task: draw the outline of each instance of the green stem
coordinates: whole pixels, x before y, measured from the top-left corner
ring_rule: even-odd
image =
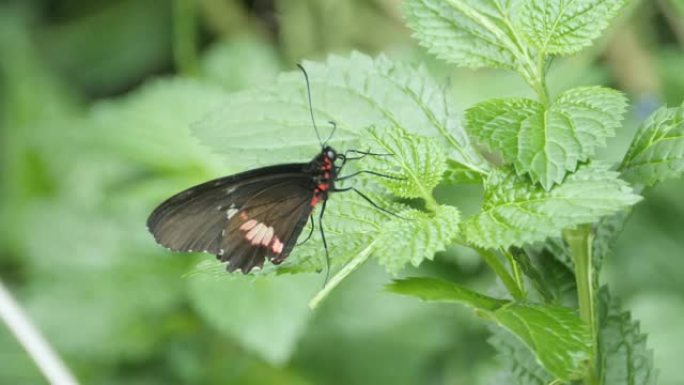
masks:
[[[195,0],[174,0],[174,39],[173,46],[174,58],[177,70],[186,75],[195,75],[198,71],[197,35],[196,16],[196,7]]]
[[[507,250],[502,252],[510,264],[512,273],[513,273],[513,277],[517,286],[522,294],[523,297],[527,297],[526,292],[523,276],[520,265]]]
[[[536,70],[537,80],[535,89],[537,93],[539,100],[544,106],[548,106],[550,102],[546,82],[545,56],[540,52],[537,58],[537,66]]]
[[[364,249],[331,278],[327,283],[310,301],[308,305],[310,309],[314,309],[319,305],[321,301],[325,299],[335,287],[351,273],[368,259],[373,247],[373,242]]]
[[[495,273],[502,281],[509,292],[516,300],[520,300],[524,299],[524,295],[514,278],[510,274],[496,254],[488,250],[477,248],[476,250]]]
[[[593,354],[589,364],[585,379],[585,385],[595,385],[599,383],[597,377],[595,361],[597,356],[597,328],[593,272],[592,250],[593,246],[593,233],[591,224],[579,225],[577,229],[569,229],[564,231],[564,237],[569,246],[575,266],[575,275],[577,288],[580,318],[588,325],[591,335]]]

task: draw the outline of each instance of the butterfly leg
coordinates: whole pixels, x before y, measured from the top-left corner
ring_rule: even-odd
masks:
[[[338,181],[348,179],[356,176],[360,174],[369,174],[389,179],[396,180],[405,180],[405,178],[397,177],[385,174],[384,174],[369,170],[361,170],[345,176],[339,177],[335,180]]]
[[[345,150],[344,157],[345,158],[349,160],[356,160],[364,158],[366,156],[391,156],[395,154],[387,153],[373,153],[369,151],[362,151],[351,149],[350,149],[346,151]],[[349,157],[348,155],[350,153],[355,154],[359,155],[354,157]]]
[[[310,221],[311,225],[309,234],[307,236],[303,241],[296,244],[296,246],[299,246],[307,242],[311,237],[313,233],[315,226],[313,215],[310,216]]]
[[[321,209],[319,216],[319,229],[321,234],[321,238],[323,243],[326,257],[326,274],[323,286],[325,287],[329,278],[330,270],[330,261],[328,248],[323,225],[323,216],[326,208],[327,200],[324,200]]]
[[[340,192],[353,191],[356,193],[369,203],[374,207],[379,210],[385,213],[396,217],[402,219],[407,219],[403,217],[384,208],[380,206],[376,203],[370,199],[370,198],[354,187],[347,187],[349,188],[345,188],[332,190],[334,192]]]

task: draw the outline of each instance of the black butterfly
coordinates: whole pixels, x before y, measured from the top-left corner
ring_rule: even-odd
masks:
[[[311,117],[322,148],[321,152],[310,162],[279,165],[261,168],[213,180],[190,188],[175,195],[164,202],[153,211],[147,222],[148,227],[158,243],[174,251],[199,251],[215,254],[221,261],[228,262],[227,269],[232,272],[239,268],[243,273],[247,273],[257,266],[262,267],[267,257],[273,264],[279,264],[287,258],[310,216],[313,230],[312,212],[315,206],[322,203],[319,219],[319,226],[327,257],[327,247],[322,221],[329,193],[352,190],[383,211],[361,192],[352,187],[341,189],[335,188],[335,182],[364,172],[384,176],[371,171],[360,171],[342,178],[337,177],[347,161],[369,155],[387,155],[351,150],[339,155],[332,147],[325,145],[336,129],[334,122],[332,131],[326,142],[321,142],[313,117],[308,76],[300,65],[306,79]],[[360,154],[350,158],[349,153]]]

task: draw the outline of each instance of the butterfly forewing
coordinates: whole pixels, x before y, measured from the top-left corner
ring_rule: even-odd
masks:
[[[311,187],[311,175],[307,170],[308,164],[289,164],[263,168],[207,182],[188,189],[170,198],[155,209],[148,220],[148,226],[158,243],[174,251],[201,251],[215,254],[223,261],[228,261],[228,269],[232,271],[239,268],[246,273],[256,266],[261,267],[267,257],[277,264],[287,257],[309,216],[312,208],[310,203],[314,193]]]

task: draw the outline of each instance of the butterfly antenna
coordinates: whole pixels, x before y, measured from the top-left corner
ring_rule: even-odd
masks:
[[[315,131],[318,140],[321,145],[321,147],[325,147],[324,143],[321,139],[314,117],[312,105],[312,102],[309,78],[307,72],[301,64],[297,63],[297,67],[301,70],[304,76],[306,84],[308,100],[308,104],[311,118]]]
[[[323,146],[327,145],[328,141],[332,138],[337,128],[337,126],[336,122],[332,121],[327,122],[332,125],[332,131],[323,143]]]

